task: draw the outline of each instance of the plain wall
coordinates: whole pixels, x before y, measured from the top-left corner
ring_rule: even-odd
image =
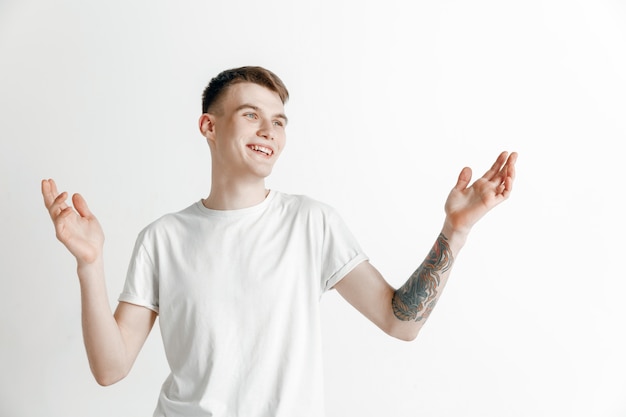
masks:
[[[443,223],[443,204],[463,165],[472,166],[476,178],[484,173],[501,150],[519,151],[518,176],[512,197],[477,224],[456,264],[444,295],[416,341],[408,343],[388,338],[332,291],[322,298],[328,417],[377,416],[483,417],[522,416],[617,417],[626,415],[626,294],[623,143],[626,136],[626,5],[618,0],[436,1],[151,1],[0,1],[0,276],[2,280],[0,311],[0,417],[150,416],[167,370],[157,325],[128,377],[112,387],[100,388],[90,374],[81,336],[79,290],[73,259],[57,240],[40,195],[40,179],[54,177],[62,190],[82,193],[104,227],[107,283],[112,307],[121,291],[132,247],[140,229],[164,213],[178,210],[209,194],[210,150],[197,129],[201,92],[210,78],[223,69],[243,65],[263,65],[281,76],[290,90],[288,145],[267,184],[273,189],[309,195],[336,207],[377,267],[395,287],[403,283],[427,254]]]

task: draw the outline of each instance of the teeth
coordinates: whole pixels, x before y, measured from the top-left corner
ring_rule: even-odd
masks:
[[[271,155],[272,154],[272,150],[268,148],[262,146],[256,145],[252,145],[250,146],[253,150],[258,151],[259,151],[267,155]]]

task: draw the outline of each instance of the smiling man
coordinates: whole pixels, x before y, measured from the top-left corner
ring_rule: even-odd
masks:
[[[286,144],[284,107],[289,95],[278,76],[261,67],[243,67],[224,71],[211,80],[204,92],[199,128],[211,149],[212,181],[209,195],[179,212],[165,215],[140,231],[117,308],[113,315],[106,294],[102,256],[104,235],[98,222],[79,193],[73,196],[73,208],[66,203],[67,192],[59,193],[53,180],[42,181],[43,198],[60,240],[76,258],[81,292],[84,340],[91,368],[98,383],[108,386],[126,376],[158,316],[170,373],[162,388],[153,416],[323,417],[324,410],[319,299],[325,292],[335,288],[346,300],[389,335],[405,340],[413,340],[440,296],[456,257],[473,225],[492,208],[509,197],[513,184],[516,154],[501,153],[485,175],[470,185],[471,170],[464,167],[446,202],[443,229],[422,264],[400,289],[393,289],[375,269],[338,214],[330,206],[306,197],[266,189],[265,181]]]

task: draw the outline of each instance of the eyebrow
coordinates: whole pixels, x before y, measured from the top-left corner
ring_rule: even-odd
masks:
[[[239,111],[248,108],[257,111],[261,112],[262,110],[257,106],[252,104],[246,103],[244,103],[236,108],[235,111]],[[283,113],[277,113],[272,116],[272,117],[281,118],[285,121],[285,124],[288,124],[288,120],[287,116]]]

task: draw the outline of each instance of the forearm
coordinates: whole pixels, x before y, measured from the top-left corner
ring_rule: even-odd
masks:
[[[81,294],[82,325],[84,342],[91,370],[97,382],[102,385],[109,385],[121,379],[127,374],[129,367],[125,348],[121,332],[113,315],[109,301],[105,282],[103,262],[100,257],[95,263],[84,265],[78,265],[77,271],[79,278]]]
[[[511,191],[515,172],[516,153],[503,152],[498,157],[493,166],[479,179],[469,186],[472,174],[471,169],[467,166],[461,171],[457,183],[450,193],[445,205],[446,218],[441,232],[427,257],[401,288],[394,289],[369,262],[364,262],[356,267],[335,286],[344,298],[386,333],[401,340],[413,340],[416,336],[435,306],[446,284],[455,260],[474,224],[491,209],[508,198]]]
[[[392,309],[396,319],[406,323],[398,324],[398,328],[403,333],[400,337],[404,339],[413,339],[417,334],[433,310],[447,282],[456,257],[465,242],[466,233],[458,232],[446,224],[437,238],[427,257],[404,284],[394,292],[392,299]]]

